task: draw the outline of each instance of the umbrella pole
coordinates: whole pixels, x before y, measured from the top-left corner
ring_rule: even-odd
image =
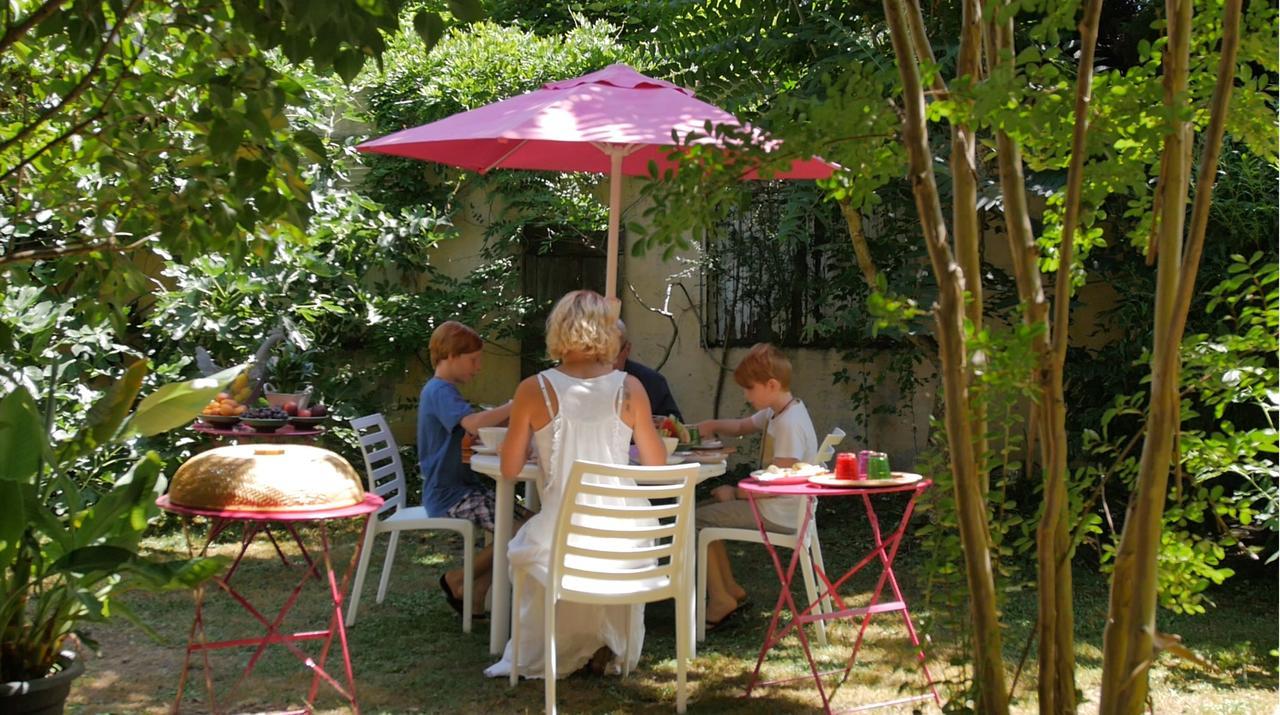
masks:
[[[621,205],[622,173],[622,162],[627,149],[623,147],[611,146],[608,151],[610,159],[610,177],[608,235],[606,259],[606,298],[618,297],[617,284],[619,228]]]

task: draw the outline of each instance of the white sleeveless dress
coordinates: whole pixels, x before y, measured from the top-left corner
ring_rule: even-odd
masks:
[[[552,408],[545,394],[554,391],[559,407],[549,423],[534,434],[534,442],[544,474],[541,490],[542,508],[509,541],[508,557],[513,571],[517,565],[535,563],[548,564],[555,526],[572,463],[578,459],[614,464],[627,464],[632,430],[619,417],[625,373],[618,370],[595,378],[573,378],[553,368],[539,374],[549,414]],[[607,646],[630,668],[637,666],[644,638],[643,606],[606,606],[561,602],[557,607],[557,676],[566,677],[582,667],[601,646]],[[527,577],[521,601],[512,605],[520,610],[520,630],[511,637],[521,639],[520,659],[516,672],[527,678],[543,678],[544,651],[544,588],[537,580]],[[512,669],[512,643],[508,640],[502,659],[484,670],[488,677],[508,676]],[[590,539],[594,544],[582,543],[589,548],[613,550],[615,539]],[[583,478],[598,483],[621,483],[617,478],[587,475]],[[590,569],[590,559],[570,556],[569,562],[580,568]],[[583,496],[584,502],[604,502],[604,497]]]

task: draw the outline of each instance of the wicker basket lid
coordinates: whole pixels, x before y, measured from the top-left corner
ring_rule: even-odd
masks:
[[[256,511],[304,511],[345,507],[360,503],[365,495],[359,476],[346,460],[331,451],[311,446],[286,444],[282,445],[240,445],[215,448],[193,456],[179,468],[172,479],[169,494],[171,503],[201,509]]]

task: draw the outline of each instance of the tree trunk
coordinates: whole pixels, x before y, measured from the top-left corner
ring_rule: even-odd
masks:
[[[950,163],[953,183],[952,212],[957,256],[964,275],[964,284],[969,296],[965,305],[965,317],[971,324],[974,333],[981,330],[983,322],[983,296],[980,253],[981,232],[977,202],[976,140],[972,122],[970,102],[968,107],[960,112],[961,120],[952,122]],[[979,0],[963,0],[961,30],[957,66],[957,83],[962,89],[979,82],[979,60],[982,32],[982,7]],[[969,408],[971,413],[975,458],[978,469],[981,493],[985,499],[989,489],[986,405],[984,399],[975,392],[970,392]],[[975,377],[974,365],[970,365],[968,380],[972,386]],[[981,362],[981,356],[974,356],[974,363]],[[962,95],[952,95],[953,100]],[[920,40],[927,43],[927,37]]]
[[[1001,637],[987,523],[987,511],[981,490],[969,416],[967,358],[964,330],[964,276],[949,247],[928,144],[924,95],[910,37],[907,0],[883,0],[903,88],[904,114],[904,140],[908,153],[909,174],[928,252],[940,292],[935,310],[946,412],[945,416],[961,541],[964,555],[972,621],[975,669],[980,713],[1004,713],[1008,711]]]
[[[1190,167],[1187,153],[1192,140],[1190,123],[1177,118],[1165,140],[1159,242],[1155,254],[1158,262],[1150,408],[1135,491],[1131,499],[1116,557],[1103,650],[1103,672],[1099,712],[1103,715],[1138,715],[1148,700],[1150,667],[1157,653],[1154,647],[1157,588],[1157,558],[1174,441],[1180,418],[1178,353],[1201,252],[1217,161],[1234,77],[1241,7],[1240,0],[1228,0],[1224,10],[1222,50],[1210,121],[1199,177],[1186,258],[1182,258],[1182,240]],[[1179,116],[1187,85],[1192,8],[1191,0],[1167,0],[1169,42],[1165,52],[1165,103],[1173,117]]]
[[[839,207],[846,222],[851,241],[859,267],[870,290],[876,290],[876,279],[877,273],[863,229],[862,216],[860,212],[852,207],[846,199],[838,202]]]

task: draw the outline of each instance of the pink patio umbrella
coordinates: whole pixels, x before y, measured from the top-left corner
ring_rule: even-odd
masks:
[[[740,123],[732,114],[694,98],[692,91],[639,73],[625,64],[616,64],[577,78],[548,83],[540,89],[359,144],[358,150],[432,161],[485,173],[498,168],[607,173],[611,184],[607,253],[606,295],[616,296],[617,249],[622,175],[647,176],[649,162],[656,162],[660,170],[673,166],[667,155],[676,146],[673,135],[683,138],[693,134],[704,134],[707,122],[762,134]],[[789,170],[774,172],[770,178],[827,179],[837,167],[818,158],[791,161]],[[754,170],[747,170],[742,178],[759,178]],[[774,151],[780,143],[768,140],[764,145]],[[716,139],[704,138],[699,142],[716,143]]]

